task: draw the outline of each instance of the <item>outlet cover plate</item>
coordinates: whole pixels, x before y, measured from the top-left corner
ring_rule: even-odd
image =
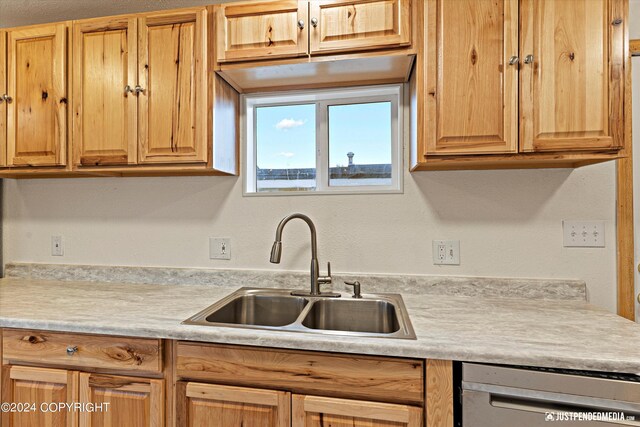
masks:
[[[605,247],[605,221],[583,221],[563,220],[563,243],[564,247],[597,247],[601,248]]]
[[[433,257],[433,265],[460,265],[460,240],[432,240],[433,247],[432,251]]]
[[[210,259],[231,260],[231,238],[213,238],[213,237],[209,239],[210,253]]]
[[[64,256],[64,246],[62,236],[51,236],[51,255],[54,256]]]

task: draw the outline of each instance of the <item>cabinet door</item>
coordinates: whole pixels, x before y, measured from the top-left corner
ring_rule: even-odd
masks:
[[[6,32],[0,31],[0,166],[6,166],[6,104],[2,98],[6,93]]]
[[[426,6],[427,32],[426,36],[427,112],[426,146],[427,154],[468,154],[517,152],[517,94],[518,63],[509,66],[510,58],[518,55],[518,0],[428,0]]]
[[[96,410],[91,412],[87,411],[80,412],[80,427],[162,427],[164,423],[164,381],[160,379],[150,379],[94,374],[80,373],[80,403],[94,403]]]
[[[179,382],[177,386],[177,425],[188,427],[208,426],[213,427],[290,427],[291,394],[287,392],[196,383],[191,382],[187,383]]]
[[[217,61],[222,62],[264,59],[280,57],[292,57],[305,55],[308,51],[308,1],[279,0],[278,1],[237,4],[221,5],[216,8],[216,41]]]
[[[325,426],[340,427],[366,426],[371,427],[422,427],[423,412],[421,408],[410,406],[353,400],[340,399],[302,395],[293,395],[292,416],[292,427],[321,427]]]
[[[411,44],[411,13],[410,0],[370,0],[366,1],[340,0],[310,1],[310,52],[318,53],[342,51],[365,50],[403,46]]]
[[[128,164],[136,162],[137,130],[137,98],[134,92],[126,91],[127,87],[133,89],[137,83],[137,49],[136,38],[137,18],[124,16],[120,17],[88,20],[74,23],[73,47],[73,104],[74,108],[73,129],[74,164],[87,166]]]
[[[69,403],[74,403],[78,401],[78,372],[64,370],[13,366],[3,368],[3,401],[29,405],[29,411],[3,412],[2,417],[2,425],[9,427],[27,427],[40,426],[63,427],[77,427],[77,412],[50,408],[48,404]]]
[[[7,115],[7,161],[9,166],[47,166],[64,165],[66,160],[67,98],[66,89],[66,24],[55,24],[8,31],[7,36],[7,93],[12,99],[6,103]]]
[[[525,59],[521,73],[521,149],[525,151],[611,149],[623,146],[624,59],[624,39],[625,25],[623,0],[523,0],[521,4],[521,55]]]
[[[156,163],[207,162],[207,148],[206,128],[207,124],[206,47],[206,26],[207,12],[204,8],[195,10],[147,15],[139,19],[139,56],[138,69],[139,83],[143,91],[139,93],[139,163]]]

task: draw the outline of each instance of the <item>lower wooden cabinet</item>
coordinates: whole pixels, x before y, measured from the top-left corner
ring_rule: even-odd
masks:
[[[164,427],[164,380],[86,373],[70,370],[15,366],[5,366],[3,370],[3,401],[10,403],[11,410],[2,414],[2,427],[34,427],[38,426],[61,427]],[[70,407],[64,407],[65,402]]]
[[[423,408],[402,405],[365,401],[341,399],[303,395],[293,395],[292,414],[292,427],[349,427],[356,426],[379,427],[422,427]]]
[[[191,382],[180,382],[177,386],[177,398],[176,425],[188,427],[207,426],[216,427],[287,427],[291,425],[290,416],[291,394],[288,392],[207,384]]]

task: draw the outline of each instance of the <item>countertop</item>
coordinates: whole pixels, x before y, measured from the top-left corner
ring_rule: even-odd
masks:
[[[167,285],[34,280],[19,278],[0,279],[0,327],[144,337],[363,354],[437,359],[619,372],[640,375],[640,326],[583,301],[577,301],[422,294],[402,294],[417,336],[416,340],[353,337],[221,327],[182,325],[182,321],[234,291],[241,286]]]

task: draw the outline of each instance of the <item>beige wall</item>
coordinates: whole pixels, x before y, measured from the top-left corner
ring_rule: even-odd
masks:
[[[321,263],[331,260],[334,271],[499,276],[585,279],[588,284],[591,302],[615,311],[615,166],[611,163],[570,170],[496,171],[465,171],[405,174],[405,192],[399,195],[243,197],[241,178],[231,177],[149,178],[4,181],[4,262],[49,262],[132,265],[306,270],[309,264],[308,233],[303,224],[290,224],[285,232],[283,262],[279,267],[267,262],[276,224],[286,214],[297,211],[309,214],[318,226]],[[148,9],[150,4],[175,7],[183,2],[89,2],[0,0],[0,24],[5,26],[36,21],[125,12],[124,3],[128,10]],[[606,249],[576,249],[562,248],[562,219],[606,220]],[[462,265],[437,267],[432,264],[431,239],[460,239]],[[208,259],[208,236],[232,237],[232,261],[213,261]],[[64,235],[65,257],[50,257],[50,236]],[[62,12],[63,4],[85,5]]]

